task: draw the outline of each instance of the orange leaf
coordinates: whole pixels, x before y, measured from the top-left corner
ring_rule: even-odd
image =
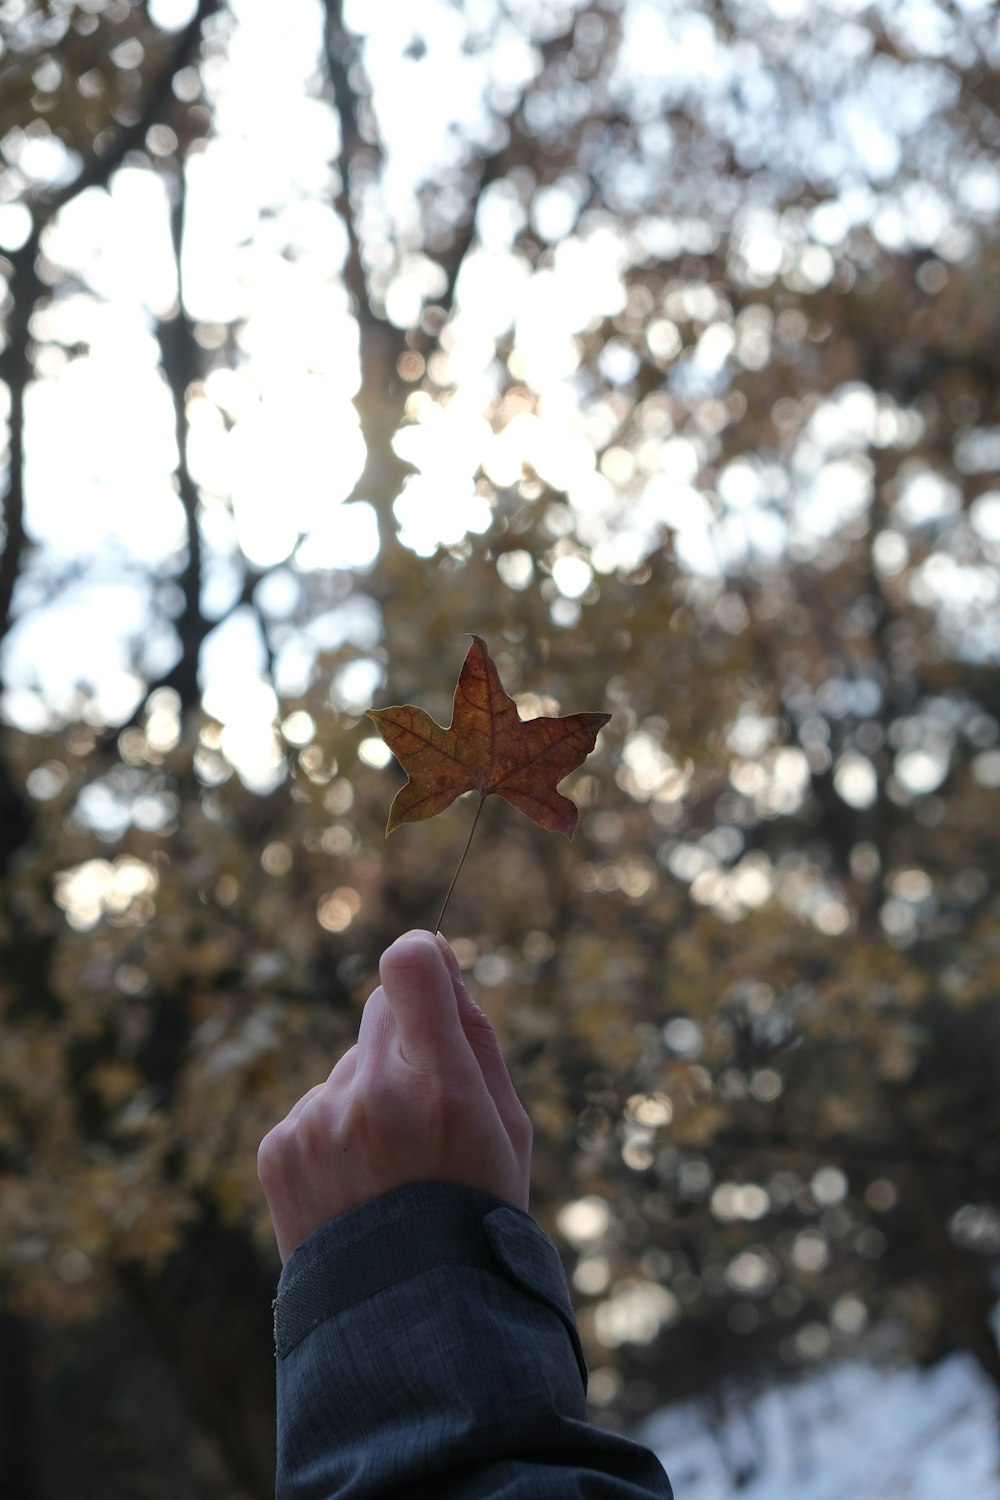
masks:
[[[611,716],[603,712],[521,720],[516,705],[504,689],[483,640],[474,635],[455,692],[451,725],[446,730],[421,709],[407,705],[370,710],[368,715],[410,779],[393,800],[386,831],[387,836],[400,824],[429,818],[447,808],[460,794],[470,790],[500,795],[543,827],[573,837],[578,817],[576,804],[556,790],[557,783],[579,766],[593,749],[598,732]]]

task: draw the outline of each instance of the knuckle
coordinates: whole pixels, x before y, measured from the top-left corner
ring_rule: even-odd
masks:
[[[266,1188],[281,1173],[287,1150],[287,1122],[283,1121],[270,1129],[260,1142],[257,1153],[257,1175],[261,1185]]]
[[[334,1117],[328,1100],[319,1097],[309,1103],[296,1118],[296,1149],[307,1163],[314,1163],[326,1156],[337,1133],[337,1122]]]
[[[475,1036],[477,1044],[480,1048],[487,1047],[498,1054],[500,1050],[499,1042],[494,1029],[490,1021],[483,1011],[473,1002],[466,1014],[465,1020],[466,1030]]]
[[[512,1122],[513,1129],[516,1134],[517,1143],[524,1149],[530,1149],[533,1143],[533,1126],[529,1116],[523,1107],[519,1105]]]

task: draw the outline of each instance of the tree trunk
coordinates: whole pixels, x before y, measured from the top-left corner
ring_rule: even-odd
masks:
[[[34,1438],[35,1418],[29,1325],[14,1313],[0,1311],[0,1494],[21,1500],[38,1500],[39,1492],[36,1480]]]
[[[249,1496],[272,1500],[275,1470],[273,1337],[271,1305],[275,1281],[256,1256],[244,1232],[221,1223],[215,1211],[208,1207],[186,1242],[157,1273],[134,1263],[121,1269],[121,1283],[130,1302],[142,1316],[195,1422],[213,1438],[233,1479]]]

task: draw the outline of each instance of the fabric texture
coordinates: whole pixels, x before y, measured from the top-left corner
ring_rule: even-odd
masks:
[[[546,1500],[671,1500],[672,1492],[659,1461],[643,1447],[588,1424],[585,1404],[586,1368],[557,1250],[529,1215],[487,1193],[440,1183],[419,1183],[386,1194],[323,1225],[293,1252],[283,1270],[275,1303],[278,1435],[277,1500]]]

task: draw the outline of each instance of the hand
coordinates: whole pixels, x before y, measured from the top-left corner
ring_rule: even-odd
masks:
[[[514,1090],[492,1026],[466,990],[456,958],[445,940],[417,929],[396,940],[381,957],[380,983],[365,1004],[357,1042],[338,1062],[326,1081],[310,1090],[263,1140],[258,1153],[258,1175],[270,1208],[282,1262],[316,1227],[393,1188],[419,1181],[444,1181],[486,1190],[527,1209],[532,1133],[530,1122]]]

